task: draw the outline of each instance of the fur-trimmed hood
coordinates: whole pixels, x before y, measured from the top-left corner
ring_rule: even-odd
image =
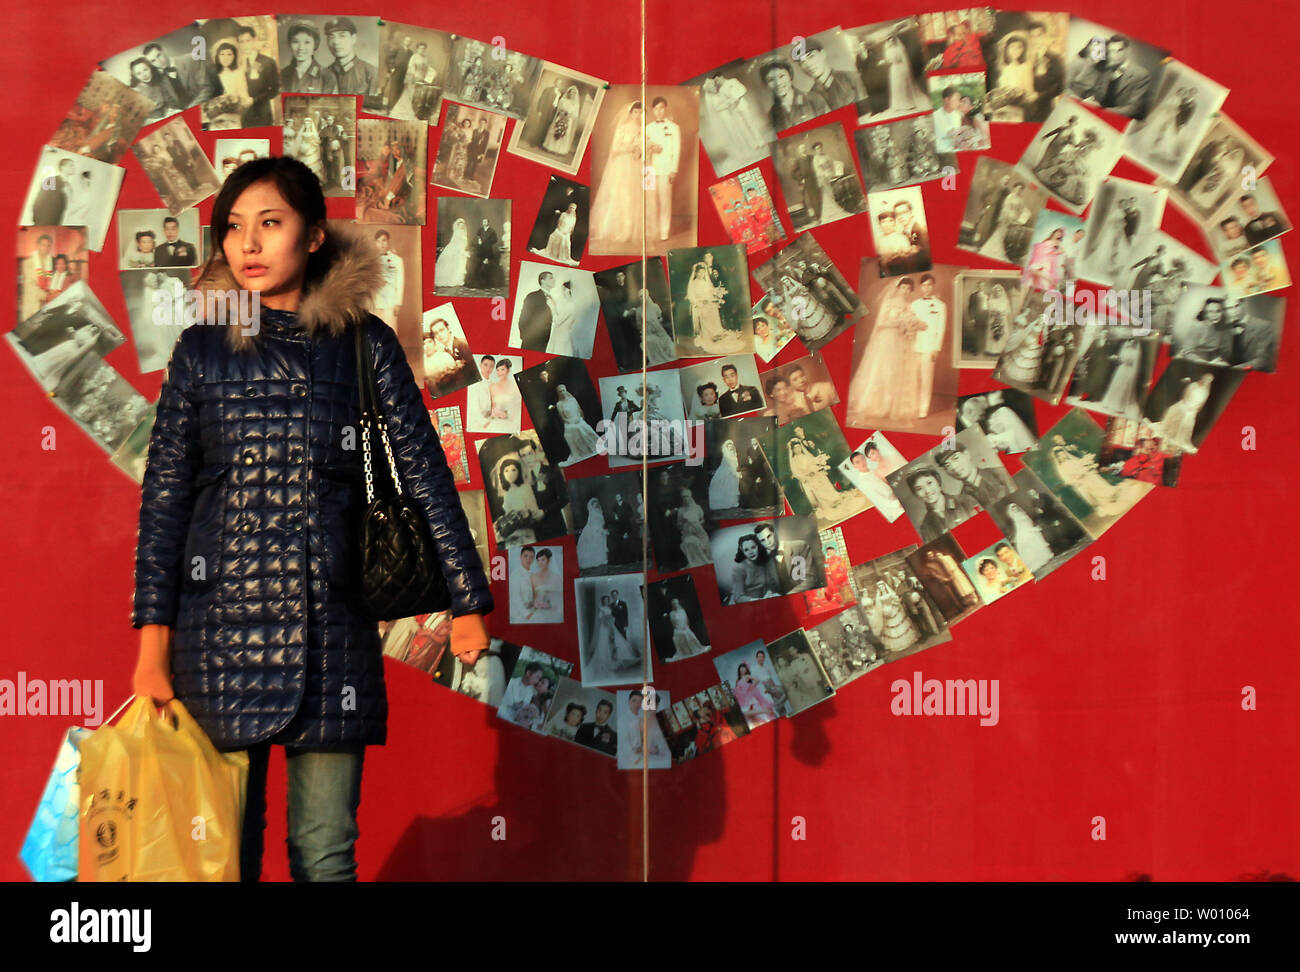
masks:
[[[361,324],[371,312],[373,299],[384,283],[384,273],[379,251],[373,240],[374,226],[331,222],[327,229],[327,246],[332,246],[334,252],[328,271],[303,293],[297,313],[300,325],[309,336],[322,332],[341,337],[351,326]],[[237,291],[239,287],[223,255],[219,255],[195,284],[207,306],[209,291]],[[232,348],[238,352],[257,347],[261,328],[229,326],[227,336]]]

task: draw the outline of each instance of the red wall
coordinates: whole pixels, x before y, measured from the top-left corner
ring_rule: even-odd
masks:
[[[1262,869],[1300,874],[1296,808],[1300,666],[1291,629],[1294,452],[1286,428],[1300,363],[1300,337],[1284,335],[1278,374],[1250,376],[1176,489],[1155,490],[1098,543],[1047,580],[956,626],[954,641],[873,672],[818,707],[670,772],[618,773],[610,759],[504,725],[482,706],[430,684],[426,675],[390,663],[390,744],[368,751],[358,850],[363,879],[640,878],[645,798],[651,877],[714,879],[1114,879],[1145,871],[1159,880],[1219,880]],[[0,677],[103,678],[108,712],[128,694],[138,637],[128,621],[139,489],[47,399],[11,352],[0,356],[0,447],[9,471],[0,483],[0,583],[10,622],[0,647]],[[1285,207],[1298,214],[1289,66],[1300,15],[1286,4],[1100,1],[1063,7],[1172,50],[1176,56],[1232,89],[1225,110],[1278,158],[1270,174]],[[177,1],[153,24],[118,2],[83,0],[53,29],[48,9],[27,3],[7,11],[13,44],[3,62],[6,117],[1,225],[14,225],[37,154],[98,59],[176,28],[189,18],[265,12],[247,3]],[[668,84],[825,28],[924,12],[924,7],[825,0],[765,5],[741,0],[650,0],[649,81]],[[614,2],[464,4],[435,9],[405,0],[371,8],[376,15],[491,39],[616,82],[638,81],[638,4]],[[0,717],[0,880],[24,876],[16,856],[65,725],[60,717]],[[927,677],[1000,679],[1001,722],[992,728],[971,719],[898,718],[889,713],[889,683],[920,669]],[[798,626],[796,597],[742,609],[718,608],[711,570],[696,571],[715,652]],[[513,198],[517,261],[549,175],[542,166],[503,154],[492,195]],[[938,262],[995,267],[952,249],[973,160],[953,192],[923,188]],[[916,541],[905,518],[891,525],[869,512],[844,527],[855,563]],[[865,216],[815,232],[851,281],[868,246]],[[506,626],[504,608],[490,623],[495,634],[577,660],[571,626]],[[266,877],[285,880],[283,762],[273,760]],[[474,348],[503,349],[509,322],[490,321],[487,301],[457,301]],[[708,657],[658,669],[656,683],[677,698],[717,681]],[[127,321],[111,257],[94,261],[90,283],[115,318]],[[701,160],[700,243],[727,242],[706,192],[713,170]],[[158,198],[132,157],[119,205],[155,207]],[[1016,160],[1034,127],[995,126],[993,156]],[[162,373],[140,376],[127,345],[108,358],[146,396],[156,396]],[[826,350],[843,390],[852,338],[845,334]],[[1204,251],[1196,230],[1170,205],[1164,227]],[[598,338],[593,373],[614,371],[608,339]],[[890,434],[909,458],[934,439]],[[991,386],[986,372],[964,372],[961,393]],[[974,526],[958,536],[971,551],[991,530]],[[1090,580],[1088,559],[1106,557],[1107,580]],[[1241,689],[1257,688],[1258,711],[1241,711]],[[1240,449],[1242,426],[1257,429],[1258,450]],[[1090,839],[1093,816],[1107,817],[1107,840]],[[40,449],[43,426],[57,428],[58,449]],[[506,817],[507,840],[490,840],[491,819]],[[792,817],[805,817],[807,840],[791,840]],[[423,238],[429,275],[435,250],[432,224]],[[583,261],[590,270],[625,262],[615,257]],[[1043,429],[1063,412],[1038,405]],[[571,474],[598,475],[598,460]],[[13,319],[10,288],[0,312]],[[300,6],[333,13],[344,4]],[[577,567],[570,539],[565,566]]]

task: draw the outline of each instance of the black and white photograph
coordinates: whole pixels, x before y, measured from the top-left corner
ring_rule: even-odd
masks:
[[[596,431],[602,419],[600,399],[585,362],[577,358],[557,357],[521,370],[515,378],[543,450],[550,461],[559,467],[567,467],[601,454],[605,444]]]
[[[776,139],[772,152],[773,164],[782,189],[792,229],[797,233],[866,212],[866,201],[858,172],[841,123],[835,122],[821,127]]]
[[[451,66],[452,36],[444,31],[403,23],[385,22],[380,25],[378,70],[379,79],[373,93],[363,100],[364,111],[398,119],[436,124]]]
[[[466,429],[471,433],[518,434],[521,427],[523,404],[516,377],[523,368],[523,356],[481,352],[474,354],[480,380],[468,386],[466,397]]]
[[[433,292],[439,296],[482,297],[507,297],[509,292],[509,246],[511,215],[511,200],[440,197],[437,202],[437,249]]]
[[[228,176],[237,168],[246,162],[259,158],[270,157],[270,140],[265,138],[220,138],[215,140],[212,160],[219,179],[223,184]]]
[[[1122,152],[1122,134],[1076,100],[1065,98],[1060,101],[1027,147],[1018,164],[1021,169],[1039,181],[1051,198],[1071,212],[1078,214],[1091,202],[1103,180],[1115,166]]]
[[[1025,468],[1018,471],[1013,478],[1016,490],[988,511],[994,522],[1028,567],[1036,580],[1041,580],[1091,543],[1091,539],[1083,526],[1043,484],[1031,469]]]
[[[706,753],[715,751],[727,743],[747,735],[749,729],[738,703],[728,684],[720,683],[659,711],[657,716],[676,764],[681,764]]]
[[[963,561],[963,569],[974,585],[980,598],[985,605],[991,604],[1012,591],[1034,580],[1034,576],[1012,545],[1006,540],[998,541]]]
[[[687,573],[651,582],[647,588],[647,600],[651,638],[658,660],[666,664],[705,654],[710,650],[710,642],[696,590],[695,579]]]
[[[428,331],[423,325],[420,310],[423,303],[422,288],[421,234],[419,226],[366,226],[365,235],[372,239],[380,255],[383,283],[372,299],[372,312],[395,330],[408,355],[408,359],[417,378],[428,374],[422,370],[421,358],[433,356],[438,350],[423,344]],[[420,354],[411,354],[418,346]]]
[[[489,570],[491,565],[488,541],[488,527],[485,506],[484,492],[480,490],[459,490],[458,495],[462,509],[466,516],[472,538],[484,570]]]
[[[712,564],[712,552],[708,530],[714,524],[709,513],[709,475],[703,466],[684,463],[673,463],[650,472],[647,502],[648,529],[659,573],[668,573]]]
[[[1243,372],[1176,359],[1170,361],[1148,397],[1146,404],[1146,416],[1150,421],[1164,451],[1176,456],[1196,453],[1245,377]]]
[[[101,251],[125,172],[124,168],[46,146],[39,157],[23,206],[19,226],[66,227],[83,227],[86,232],[86,244],[91,250]]]
[[[1255,179],[1264,174],[1274,157],[1225,114],[1220,111],[1193,153],[1191,160],[1170,189],[1171,196],[1197,222],[1206,223],[1235,197],[1241,195],[1247,170]]]
[[[988,78],[987,106],[990,121],[1003,123],[1040,123],[1045,121],[1065,87],[1065,71],[1070,15],[1061,11],[995,11],[993,29],[981,36],[980,41]]]
[[[945,533],[906,554],[906,562],[950,627],[979,610],[982,604],[975,587],[960,566],[967,556],[951,533]]]
[[[680,368],[677,373],[680,381],[681,401],[685,403],[686,416],[692,419],[727,418],[763,410],[767,406],[753,354],[740,354]]]
[[[509,346],[569,357],[589,359],[592,355],[600,306],[595,280],[591,271],[525,260],[519,262],[513,316],[508,341]]]
[[[814,517],[797,515],[719,528],[711,534],[714,566],[721,600],[724,605],[734,605],[820,589],[825,586],[824,560],[817,523]]]
[[[859,613],[866,622],[872,636],[883,647],[882,660],[888,662],[911,655],[934,645],[951,641],[952,637],[943,613],[912,569],[907,558],[918,548],[912,545],[853,567],[854,582],[859,594]]]
[[[753,343],[748,266],[744,246],[737,244],[670,250],[667,255],[668,277],[672,302],[671,315],[675,332],[676,349],[679,357],[708,357],[737,352],[752,353]]]
[[[581,679],[584,686],[600,686],[632,683],[651,683],[653,676],[652,667],[645,640],[644,573],[579,578],[574,581]]]
[[[147,464],[147,453],[156,417],[156,402],[149,405],[136,427],[110,456],[110,462],[129,476],[137,485],[142,484]]]
[[[700,139],[716,174],[722,176],[765,159],[776,136],[767,107],[768,87],[753,76],[747,60],[739,59],[718,67],[683,83],[699,87],[701,93],[700,112]]]
[[[909,519],[925,543],[931,541],[965,522],[982,510],[988,510],[1013,490],[1011,479],[984,433],[979,428],[968,428],[889,475],[888,482],[905,509]]]
[[[786,693],[789,717],[795,715],[835,694],[835,690],[819,662],[803,629],[797,629],[768,644],[768,650]]]
[[[974,427],[980,428],[996,451],[1002,454],[1019,454],[1033,447],[1038,441],[1036,416],[1032,397],[1023,391],[1007,388],[1001,388],[958,397],[957,428],[961,430]]]
[[[523,118],[540,75],[543,63],[540,59],[514,51],[503,51],[489,43],[457,35],[454,41],[452,64],[452,77],[445,95],[452,100],[505,115],[518,120]]]
[[[284,97],[283,146],[285,155],[299,160],[316,174],[327,197],[353,197],[356,191],[357,137],[356,98],[341,96],[293,96]]]
[[[563,681],[570,689],[576,688],[579,693],[583,691],[580,684],[569,679],[573,669],[572,663],[527,646],[522,646],[498,708],[498,717],[535,732],[541,733],[550,709]]]
[[[596,117],[608,86],[606,82],[551,62],[543,62],[539,78],[528,102],[526,113],[515,126],[508,148],[509,152],[570,175],[576,174],[581,165]]]
[[[875,637],[857,607],[853,605],[815,626],[804,629],[808,642],[833,688],[837,690],[882,664],[884,652],[883,646]]]
[[[606,424],[604,435],[610,469],[641,466],[643,460],[651,462],[685,459],[695,442],[685,421],[682,389],[673,370],[623,376],[603,376],[598,379],[603,420]]]
[[[564,587],[563,550],[558,544],[546,545],[539,544],[507,549],[507,569],[509,592],[509,617],[512,624],[562,623],[564,619]]]
[[[839,404],[839,396],[835,389],[827,364],[818,350],[806,356],[760,373],[757,379],[768,405],[763,414],[777,417],[778,425],[785,425],[792,421]]]
[[[825,410],[804,417],[778,428],[775,467],[784,493],[794,514],[814,516],[820,530],[829,529],[849,518],[870,508],[870,503],[865,495],[839,466],[849,458],[851,450],[832,411]]]
[[[190,271],[185,269],[155,269],[120,272],[120,277],[140,372],[148,373],[166,368],[175,344],[185,326],[185,302],[190,283]]]
[[[1069,385],[1069,381],[1084,345],[1084,325],[1067,323],[1058,312],[1059,304],[1053,299],[1056,295],[1033,290],[1023,292],[1020,305],[1012,318],[1008,334],[992,375],[994,380],[1026,392],[1053,405],[1059,404]]]
[[[897,276],[928,271],[932,266],[929,235],[921,189],[916,186],[869,194],[868,201],[873,242],[882,276]]]
[[[1226,262],[1224,269],[1224,287],[1230,296],[1241,297],[1271,292],[1290,286],[1291,278],[1279,240],[1273,240],[1251,248],[1247,252],[1231,258]]]
[[[940,154],[937,149],[932,113],[855,130],[854,136],[856,148],[867,192],[871,193],[934,180],[959,171],[957,156],[951,152]]]
[[[496,167],[502,148],[507,119],[502,115],[482,109],[447,103],[441,137],[430,180],[433,185],[483,198],[489,197]]]
[[[439,664],[432,673],[434,682],[495,709],[499,707],[506,690],[507,682],[521,652],[521,647],[497,638],[492,638],[486,651],[481,652],[473,664],[467,664],[449,652],[444,653]]]
[[[766,249],[785,238],[785,230],[760,169],[751,167],[710,186],[709,192],[722,223],[732,241],[745,247],[747,253],[752,254]]]
[[[1223,287],[1188,286],[1176,303],[1170,336],[1172,357],[1198,363],[1271,372],[1275,370],[1286,304],[1285,298],[1262,296],[1236,297]]]
[[[155,112],[155,105],[149,96],[129,87],[105,71],[98,70],[93,72],[84,87],[49,141],[50,146],[108,163],[114,163],[123,157],[148,117]]]
[[[755,349],[766,361],[775,356],[774,344],[785,345],[780,336],[784,330],[791,328],[809,352],[819,350],[862,318],[866,309],[854,289],[811,234],[803,234],[766,262],[753,268],[753,276],[767,294],[767,301],[758,305],[763,314],[777,326],[771,328],[762,348],[756,334]]]
[[[503,435],[475,442],[490,516],[498,548],[518,547],[553,540],[572,532],[567,486],[562,471],[551,464],[543,452],[536,432],[528,430],[514,435]]]
[[[1228,89],[1178,61],[1171,61],[1164,67],[1147,116],[1130,122],[1124,132],[1123,149],[1127,156],[1166,182],[1176,181],[1182,173],[1228,95]]]
[[[1145,117],[1159,85],[1168,52],[1078,17],[1071,17],[1067,44],[1066,75],[1067,95],[1130,118],[1141,119]]]
[[[1133,419],[1139,418],[1149,389],[1161,338],[1144,327],[1140,332],[1131,327],[1099,324],[1084,327],[1080,336],[1079,354],[1064,403],[1099,413]]]
[[[434,401],[481,380],[480,363],[475,357],[468,344],[463,327],[452,303],[448,302],[423,313],[422,323],[422,368],[425,386]]]
[[[951,348],[954,339],[951,308],[945,303],[953,288],[954,267],[937,265],[927,272],[898,277],[881,277],[876,260],[864,258],[861,264],[859,291],[866,306],[872,309],[858,325],[854,335],[851,376],[847,390],[846,426],[864,429],[880,429],[937,434],[953,424],[958,375]]]
[[[1167,338],[1172,325],[1177,301],[1190,285],[1209,285],[1219,273],[1219,267],[1176,238],[1163,231],[1158,231],[1139,241],[1139,255],[1118,282],[1119,289],[1137,292],[1143,296],[1143,313],[1146,314],[1145,299],[1150,297],[1149,327]]]
[[[21,360],[46,391],[57,396],[72,370],[86,357],[100,358],[124,342],[126,338],[85,281],[79,281],[51,300],[39,311],[5,335]]]
[[[143,210],[123,209],[118,211],[119,269],[126,270],[149,268],[194,268],[200,265],[199,236],[199,218],[197,210],[190,210],[173,217],[167,210],[156,209]]]
[[[992,147],[991,134],[986,115],[985,75],[980,72],[930,76],[928,80],[933,113],[932,117],[937,151],[944,152],[983,151]]]
[[[200,21],[199,34],[204,40],[209,72],[216,78],[209,98],[201,103],[200,117],[204,131],[270,127],[280,124],[280,77],[277,59],[279,50],[276,17],[269,15],[218,18]]]
[[[618,743],[615,715],[616,693],[596,688],[586,687],[582,682],[562,676],[553,691],[553,697],[548,700],[548,713],[541,731],[546,735],[572,742],[616,759]],[[530,715],[531,709],[525,708],[525,713]]]
[[[731,690],[747,726],[751,730],[788,714],[789,708],[786,692],[772,663],[765,644],[762,640],[756,640],[714,658],[714,666],[724,686]]]
[[[752,308],[755,354],[765,363],[770,363],[775,357],[797,335],[783,311],[771,297],[761,297]]]
[[[1054,494],[1094,539],[1098,538],[1127,512],[1153,488],[1151,484],[1109,473],[1100,467],[1100,455],[1104,440],[1103,431],[1087,413],[1075,407],[1043,434],[1038,445],[1024,454],[1022,460],[1050,492]]]
[[[96,354],[83,354],[76,359],[62,375],[53,393],[53,400],[77,425],[111,455],[123,444],[151,407],[150,402],[137,392],[123,376]]]
[[[668,769],[672,767],[672,756],[656,713],[662,708],[671,709],[671,698],[667,691],[648,687],[617,691],[616,698],[618,742],[617,761],[619,770]],[[653,703],[647,701],[647,695]]]
[[[836,27],[814,35],[797,37],[789,44],[750,59],[748,84],[762,95],[761,108],[766,113],[772,130],[778,133],[856,102],[864,96],[852,51],[843,30]]]
[[[1160,228],[1167,198],[1167,189],[1111,176],[1104,180],[1089,211],[1082,255],[1077,266],[1077,276],[1108,286],[1114,286],[1131,271],[1135,263],[1146,255],[1145,246],[1151,234]]]
[[[849,453],[848,457],[840,462],[839,471],[868,499],[868,504],[878,510],[887,521],[892,523],[904,514],[904,510],[888,481],[889,474],[905,466],[908,461],[882,433],[876,431]]]
[[[426,222],[426,183],[429,128],[421,122],[371,118],[358,119],[356,130],[356,219],[360,223],[395,224],[424,226]]]
[[[1203,228],[1214,252],[1221,263],[1242,254],[1250,248],[1271,240],[1290,231],[1292,227],[1269,178],[1265,176],[1256,180],[1253,189],[1230,197],[1227,203]]]
[[[956,69],[984,69],[985,65],[980,43],[981,38],[994,29],[994,9],[988,5],[921,14],[917,18],[926,58],[926,70],[933,71]]]
[[[960,341],[953,341],[954,367],[992,369],[1006,346],[1013,318],[1022,301],[1023,274],[1011,271],[991,270],[963,270],[954,276],[954,304],[960,311]]]
[[[775,420],[769,417],[747,416],[738,418],[709,420],[705,424],[706,451],[703,467],[708,478],[708,515],[715,520],[777,515],[784,510],[784,499],[773,467],[767,458],[777,450]]]
[[[1008,163],[983,155],[977,162],[958,234],[957,247],[991,259],[1023,266],[1028,258],[1036,221],[1046,202],[1048,192]]]
[[[422,616],[399,619],[381,628],[383,655],[432,675],[450,643],[451,617],[449,610]]]
[[[143,45],[130,48],[101,62],[103,70],[151,101],[155,107],[143,124],[151,124],[215,97],[221,93],[221,85],[210,60],[193,58],[194,41],[199,35],[198,23],[190,23]]]
[[[845,30],[844,36],[851,53],[859,87],[859,99],[856,103],[859,124],[882,121],[929,110],[931,106],[925,79],[925,59],[918,27],[913,17]]]
[[[644,504],[641,494],[641,474],[634,469],[624,472],[592,477],[575,477],[569,481],[570,502],[577,539],[577,560],[579,576],[642,572],[645,568],[642,546]]]
[[[553,174],[550,178],[527,242],[528,252],[558,263],[573,267],[578,265],[584,252],[588,233],[589,201],[590,192],[588,187]]]
[[[592,255],[660,256],[674,248],[697,246],[699,88],[682,86],[626,84],[610,86],[595,121],[591,141],[591,207],[589,248]]]
[[[368,96],[376,93],[380,82],[379,21],[373,17],[283,14],[277,18],[280,38],[281,89],[284,93],[319,94],[347,96]]]
[[[211,164],[199,146],[194,134],[181,118],[176,118],[141,138],[132,148],[167,209],[174,215],[178,215],[214,194],[220,187],[220,182]],[[115,190],[103,199],[97,187],[91,186],[98,204],[111,206],[115,196]],[[119,186],[122,170],[115,168]],[[87,160],[81,165],[101,165]]]
[[[596,272],[594,278],[606,330],[610,338],[619,373],[641,371],[643,366],[651,367],[676,360],[677,354],[671,316],[672,300],[662,259],[649,257],[644,265],[639,261]]]
[[[468,458],[466,450],[463,425],[460,406],[451,405],[428,410],[453,477],[453,481],[458,485],[468,485],[470,481]]]

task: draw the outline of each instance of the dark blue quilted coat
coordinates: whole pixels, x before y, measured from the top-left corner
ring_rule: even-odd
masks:
[[[173,690],[220,749],[236,749],[267,741],[311,748],[385,743],[387,707],[378,627],[361,614],[354,597],[355,527],[364,499],[353,327],[364,327],[374,352],[381,399],[403,484],[427,514],[457,615],[489,612],[493,601],[436,432],[393,329],[365,309],[383,277],[368,234],[356,227],[332,228],[339,251],[328,274],[303,298],[297,315],[263,309],[256,336],[238,327],[196,324],[183,331],[172,356],[161,392],[143,480],[132,623],[173,626]],[[206,289],[234,286],[224,265],[199,285]]]

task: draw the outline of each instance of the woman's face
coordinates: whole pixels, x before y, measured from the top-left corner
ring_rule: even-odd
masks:
[[[717,391],[713,388],[705,388],[699,397],[703,405],[710,406],[716,403],[717,399]]]
[[[513,485],[519,482],[521,477],[520,468],[518,464],[511,462],[502,467],[502,475],[503,481],[509,485]]]
[[[147,62],[137,62],[131,70],[134,79],[141,82],[147,82],[151,80],[152,74],[152,69]]]
[[[590,512],[597,512],[600,508],[600,504],[597,498],[594,497],[589,500],[588,507]]]
[[[1222,320],[1223,314],[1222,304],[1215,302],[1207,302],[1204,308],[1204,315],[1206,320],[1212,324],[1217,324]]]
[[[576,727],[581,724],[582,718],[581,710],[573,709],[567,713],[565,720],[568,725]]]
[[[316,43],[309,33],[300,30],[290,42],[291,51],[295,60],[304,63],[309,61],[315,56]]]
[[[56,273],[61,271],[66,272],[68,269],[68,262],[66,258],[62,257],[56,257],[53,264],[54,270]]]
[[[766,340],[770,333],[770,328],[765,320],[761,319],[755,322],[754,327],[755,336],[762,340]]]
[[[149,253],[153,251],[155,247],[155,239],[151,236],[145,236],[137,239],[137,247],[140,252],[145,253]]]
[[[755,561],[758,556],[758,552],[759,548],[757,542],[753,540],[747,540],[742,543],[741,550],[743,556],[750,561]]]
[[[1017,61],[1023,59],[1026,53],[1026,46],[1024,41],[1017,38],[1009,42],[1007,46],[1007,50],[1008,58]]]
[[[224,46],[218,49],[217,58],[218,65],[223,69],[230,69],[236,64],[236,52],[230,47]]]
[[[320,227],[308,227],[300,214],[291,208],[271,182],[259,182],[246,189],[236,200],[230,211],[222,246],[225,257],[240,288],[258,293],[261,303],[271,308],[292,311],[296,310],[309,255],[320,248],[324,240],[324,230]]]

